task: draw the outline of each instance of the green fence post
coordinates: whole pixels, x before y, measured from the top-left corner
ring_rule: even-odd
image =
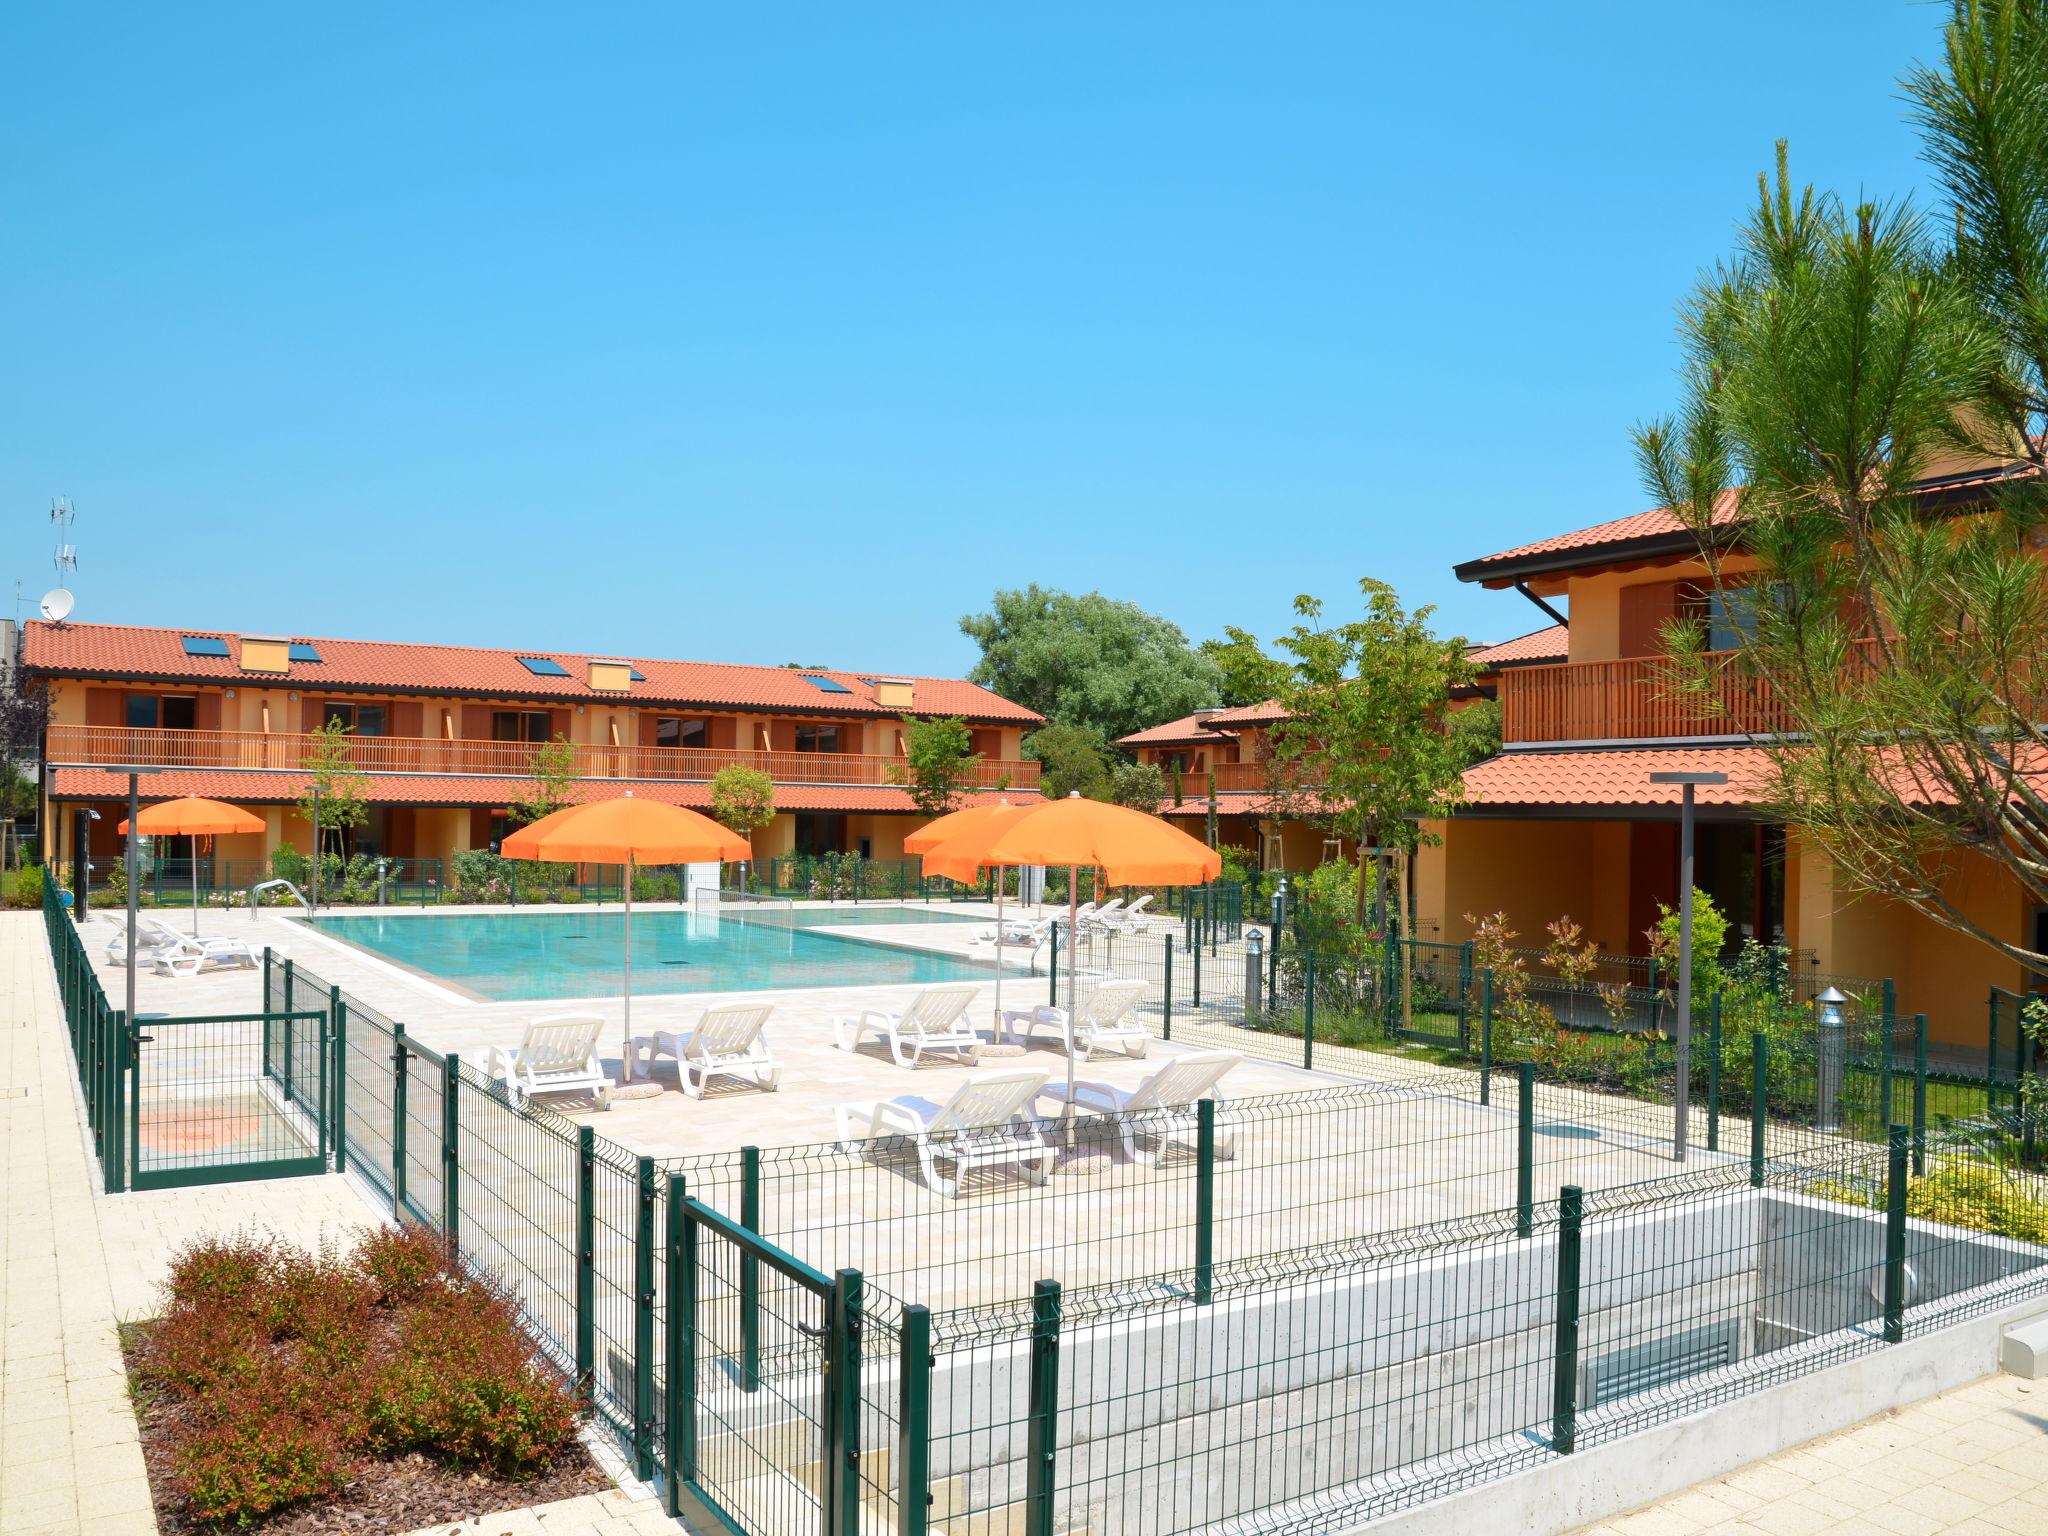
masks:
[[[1400,1034],[1400,1002],[1402,957],[1401,953],[1402,941],[1390,922],[1386,930],[1386,949],[1381,1004],[1383,1028],[1390,1038],[1398,1039]]]
[[[1928,1022],[1926,1013],[1915,1014],[1915,1071],[1912,1108],[1912,1139],[1913,1171],[1916,1176],[1925,1176],[1928,1107],[1927,1102],[1928,1078]]]
[[[1648,968],[1648,990],[1649,1022],[1651,1030],[1655,1031],[1658,1026],[1658,994],[1659,964],[1656,958],[1652,956]]]
[[[1719,1134],[1722,1057],[1722,993],[1716,992],[1711,1001],[1709,1019],[1707,1094],[1707,1149],[1711,1152],[1718,1152],[1720,1138]]]
[[[1560,1190],[1554,1351],[1552,1449],[1561,1455],[1575,1451],[1579,1332],[1581,1236],[1583,1216],[1583,1193],[1580,1187],[1567,1185]]]
[[[1061,1288],[1057,1281],[1041,1280],[1034,1284],[1030,1363],[1027,1444],[1025,1536],[1053,1536],[1060,1326],[1061,1322]]]
[[[458,1055],[451,1053],[444,1058],[443,1089],[443,1217],[444,1233],[451,1257],[459,1259],[460,1249],[459,1086],[460,1080]]]
[[[271,949],[267,944],[263,951],[263,1019],[261,1028],[262,1048],[261,1076],[271,1076],[271,1048],[272,1044],[271,1023],[272,976],[273,958]]]
[[[406,1200],[408,1055],[405,1040],[405,1030],[403,1024],[393,1024],[393,1074],[392,1179],[394,1220],[402,1220]]]
[[[1202,963],[1203,949],[1198,941],[1192,948],[1192,1005],[1199,1010],[1202,1003]]]
[[[1215,1100],[1205,1097],[1197,1101],[1197,1162],[1194,1299],[1198,1305],[1208,1305],[1213,1295],[1214,1166],[1215,1162]]]
[[[825,1522],[828,1536],[859,1536],[859,1492],[860,1342],[862,1326],[863,1281],[859,1270],[844,1267],[836,1272],[827,1303],[825,1466],[822,1482],[826,1495]]]
[[[904,1306],[899,1329],[897,1536],[927,1536],[930,1503],[929,1476],[931,1375],[933,1363],[930,1346],[930,1313],[924,1305],[912,1303]]]
[[[1999,1028],[1999,1001],[1998,988],[1994,985],[1988,994],[1988,1022],[1989,1032],[1987,1056],[1986,1089],[1986,1099],[1987,1111],[1995,1106]]]
[[[283,1010],[286,1016],[282,1021],[283,1041],[282,1083],[286,1103],[294,1102],[293,1021],[289,1016],[295,1009],[295,982],[294,961],[288,958],[284,962],[283,995]]]
[[[104,1170],[107,1193],[118,1194],[126,1188],[126,1148],[132,1142],[139,1146],[139,1073],[132,1079],[123,1077],[132,1052],[139,1054],[139,1042],[132,1038],[140,1027],[130,1023],[125,1011],[110,1011],[109,1048],[106,1053],[108,1073]],[[132,1081],[135,1086],[136,1100],[131,1108],[126,1108],[131,1096],[123,1090]],[[127,1122],[132,1118],[138,1123],[130,1127]]]
[[[1906,1127],[1894,1125],[1889,1128],[1883,1314],[1883,1337],[1887,1343],[1900,1343],[1903,1338],[1903,1316],[1905,1305],[1905,1262],[1907,1215],[1907,1174],[1910,1133]]]
[[[1049,1004],[1057,1007],[1059,998],[1058,983],[1060,940],[1060,929],[1056,919],[1049,932]]]
[[[595,1130],[586,1124],[578,1126],[578,1169],[575,1247],[576,1263],[575,1307],[576,1311],[575,1362],[577,1385],[587,1398],[593,1394],[595,1347],[595,1234],[596,1230],[595,1193]]]
[[[1173,1005],[1173,963],[1174,941],[1172,933],[1166,933],[1164,937],[1163,968],[1164,1012],[1163,1036],[1168,1042],[1172,1039]]]
[[[1305,1069],[1313,1070],[1316,981],[1316,951],[1310,947],[1304,956],[1304,994],[1303,1023],[1304,1065]]]
[[[1768,1039],[1759,1031],[1752,1036],[1752,1092],[1751,1099],[1750,1182],[1753,1187],[1762,1188],[1764,1183],[1768,1056]]]
[[[667,1179],[666,1248],[666,1335],[664,1389],[665,1458],[667,1477],[667,1511],[672,1518],[682,1513],[681,1485],[696,1481],[696,1272],[697,1223],[687,1220],[685,1178],[673,1173]]]
[[[1895,1022],[1893,1016],[1887,1013],[1881,1022],[1880,1051],[1879,1125],[1886,1128],[1893,1123],[1893,1065]]]
[[[1494,971],[1489,967],[1482,973],[1482,1017],[1480,1071],[1480,1104],[1490,1104],[1490,1081],[1492,1066],[1492,1043],[1494,1008]]]
[[[760,1307],[759,1260],[743,1251],[739,1258],[739,1297],[742,1358],[740,1384],[743,1391],[754,1392],[760,1383]],[[760,1149],[749,1144],[741,1148],[741,1223],[748,1231],[759,1234],[761,1229],[760,1204]]]
[[[333,1089],[330,1099],[333,1129],[334,1166],[337,1173],[346,1170],[346,1086],[347,1076],[346,1023],[347,1011],[339,985],[331,985],[329,998],[332,1038],[331,1050]]]
[[[1533,1149],[1535,1066],[1533,1062],[1518,1063],[1518,1136],[1517,1231],[1519,1237],[1529,1238],[1533,1230],[1533,1195],[1534,1161]]]
[[[636,1182],[637,1212],[634,1248],[634,1380],[633,1435],[637,1476],[644,1482],[652,1479],[654,1471],[653,1423],[655,1405],[653,1387],[654,1347],[654,1241],[655,1171],[652,1157],[643,1155],[638,1158]]]

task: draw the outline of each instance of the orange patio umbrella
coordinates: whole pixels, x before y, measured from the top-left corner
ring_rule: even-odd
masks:
[[[993,803],[970,807],[941,817],[903,838],[904,852],[926,856],[923,871],[970,883],[982,865],[969,855],[949,856],[932,853],[955,839],[968,840],[990,836],[1031,807],[1010,804],[1006,799]],[[997,868],[996,903],[996,966],[994,1012],[995,1029],[1000,1037],[1002,1013],[1003,950],[1005,941],[1005,885],[1001,868]]]
[[[752,849],[746,839],[697,812],[658,801],[638,800],[628,790],[623,797],[571,806],[551,814],[505,837],[500,852],[510,858],[567,862],[621,863],[624,867],[625,950],[624,969],[624,1076],[630,1080],[634,1056],[630,1018],[631,994],[631,925],[633,870],[638,863],[695,863],[748,858]]]
[[[1129,808],[1083,798],[1075,791],[1069,797],[1026,806],[1015,817],[989,818],[968,824],[927,855],[926,868],[959,879],[958,870],[1007,865],[1065,865],[1069,867],[1069,945],[1077,932],[1078,869],[1098,868],[1110,884],[1195,885],[1216,878],[1222,868],[1220,854],[1158,817]],[[1077,1002],[1078,963],[1069,952],[1070,1010]],[[1066,1112],[1072,1112],[1074,1062],[1068,1054]]]
[[[264,832],[266,825],[262,818],[233,805],[199,796],[186,796],[141,808],[134,819],[138,836],[192,836],[195,840],[192,864],[193,930],[195,937],[199,931],[199,908],[197,866],[197,838],[223,834]],[[129,820],[123,819],[116,830],[126,835],[130,831]]]

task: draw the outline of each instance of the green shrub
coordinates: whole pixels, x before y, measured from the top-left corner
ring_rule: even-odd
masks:
[[[178,1486],[200,1519],[222,1525],[245,1526],[284,1506],[337,1491],[346,1483],[349,1457],[336,1403],[311,1379],[298,1374],[287,1362],[275,1361],[259,1374],[223,1390],[207,1412],[206,1419],[174,1452],[173,1463]]]
[[[442,1281],[448,1270],[447,1248],[442,1239],[424,1227],[408,1223],[402,1227],[378,1229],[361,1240],[356,1251],[357,1260],[376,1288],[378,1304],[388,1308],[414,1305]]]
[[[27,865],[19,870],[16,877],[12,904],[17,907],[34,909],[42,906],[45,876],[43,867],[38,865]]]

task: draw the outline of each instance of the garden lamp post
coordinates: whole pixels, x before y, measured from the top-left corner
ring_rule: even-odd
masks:
[[[1846,1058],[1847,1003],[1851,1000],[1838,988],[1832,985],[1814,997],[1818,1032],[1818,1130],[1836,1133],[1840,1128],[1839,1102]]]
[[[1694,854],[1695,790],[1700,785],[1724,785],[1729,781],[1726,772],[1704,771],[1651,772],[1652,784],[1674,784],[1682,787],[1679,883],[1680,918],[1679,969],[1675,1046],[1674,1131],[1674,1159],[1681,1164],[1686,1160],[1689,1112]]]
[[[126,908],[125,1019],[132,1028],[135,1018],[135,1006],[139,888],[137,845],[140,834],[135,825],[139,811],[139,777],[161,771],[157,766],[123,765],[101,770],[117,774],[125,774],[128,779],[128,830],[125,841]]]

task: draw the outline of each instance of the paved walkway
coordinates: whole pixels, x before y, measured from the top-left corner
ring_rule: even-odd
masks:
[[[1789,1451],[1630,1514],[1584,1529],[1582,1536],[1862,1536],[1933,1536],[1938,1533],[1979,1536],[2039,1536],[2048,1530],[2048,1384],[1999,1374]]]
[[[0,1167],[4,1167],[4,1218],[0,1223],[0,1532],[7,1536],[151,1536],[156,1527],[120,1354],[118,1324],[154,1313],[171,1254],[199,1236],[261,1224],[304,1246],[341,1240],[377,1218],[348,1182],[336,1176],[107,1196],[97,1186],[40,919],[36,914],[0,913],[0,1029]],[[483,1521],[432,1528],[504,1536],[645,1536],[655,1529],[676,1532],[650,1497],[615,1491]]]

